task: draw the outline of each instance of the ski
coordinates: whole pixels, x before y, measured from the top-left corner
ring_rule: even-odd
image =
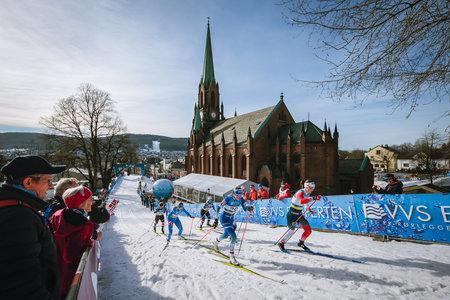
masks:
[[[161,256],[166,249],[167,249],[169,245],[169,241],[167,241],[166,245],[164,247],[161,251],[159,255],[160,258]]]
[[[211,247],[199,244],[199,246],[209,250],[212,254],[215,254],[224,258],[229,259],[230,257],[224,253]]]
[[[284,253],[295,252],[300,252],[308,254],[315,255],[319,256],[326,257],[333,259],[351,262],[362,264],[366,263],[365,262],[354,259],[351,259],[343,257],[333,255],[319,252],[313,251],[311,250],[307,251],[299,249],[286,249],[286,252]]]
[[[221,260],[215,259],[214,260],[223,264],[243,271],[256,276],[263,278],[282,284],[286,284],[287,283],[283,280],[278,280],[267,276],[250,269],[244,266],[240,265],[235,265],[229,262]]]

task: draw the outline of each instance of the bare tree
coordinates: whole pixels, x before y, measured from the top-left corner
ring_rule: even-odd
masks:
[[[48,128],[53,135],[53,145],[57,150],[55,154],[57,161],[63,161],[70,166],[75,168],[88,180],[91,187],[96,189],[100,176],[102,186],[107,187],[113,175],[112,170],[112,165],[117,162],[129,158],[136,158],[135,151],[125,134],[125,127],[114,109],[114,102],[108,93],[94,87],[90,84],[82,84],[75,95],[62,99],[55,105],[53,115],[41,118],[41,123]]]
[[[433,129],[428,131],[423,134],[422,138],[417,141],[416,145],[418,153],[414,157],[419,170],[427,174],[429,178],[431,183],[433,183],[433,176],[437,174],[439,170],[436,159],[439,158],[439,152],[440,148],[444,143],[444,139],[442,135],[438,133],[437,129]]]
[[[351,98],[361,104],[369,96],[393,96],[392,105],[394,110],[400,107],[409,107],[408,117],[421,104],[437,100],[450,102],[447,87],[447,77],[449,70],[448,1],[444,0],[330,0],[326,1],[300,0],[287,0],[282,2],[287,11],[285,15],[289,24],[313,27],[313,34],[319,34],[318,48],[324,52],[321,58],[331,65],[328,78],[322,81],[306,81],[321,87],[325,93],[335,100]],[[450,111],[445,111],[441,116],[448,116]]]

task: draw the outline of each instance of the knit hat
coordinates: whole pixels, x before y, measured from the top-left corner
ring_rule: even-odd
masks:
[[[78,186],[78,187],[67,189],[62,196],[65,204],[66,204],[67,208],[77,208],[84,202],[89,199],[92,195],[92,193],[90,189],[86,187],[82,186]]]

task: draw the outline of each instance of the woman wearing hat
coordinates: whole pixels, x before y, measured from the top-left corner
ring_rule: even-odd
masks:
[[[55,243],[57,247],[58,257],[58,264],[60,272],[61,284],[61,295],[64,297],[68,292],[82,255],[85,250],[93,245],[93,240],[97,240],[101,238],[101,234],[95,231],[96,224],[92,222],[88,219],[87,214],[91,211],[91,207],[93,203],[92,193],[89,188],[83,186],[67,189],[63,194],[63,198],[66,208],[59,210],[51,217],[49,226],[54,236]]]

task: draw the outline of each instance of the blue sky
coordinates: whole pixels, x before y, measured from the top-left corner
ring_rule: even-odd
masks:
[[[72,95],[81,83],[89,82],[111,94],[116,103],[116,107],[130,133],[147,133],[186,138],[189,134],[203,62],[207,16],[211,17],[211,25],[215,73],[220,86],[221,99],[224,103],[226,116],[232,116],[236,107],[239,114],[274,105],[278,101],[280,93],[284,92],[286,104],[297,122],[308,118],[322,128],[325,119],[333,126],[336,121],[340,132],[340,149],[369,148],[379,144],[396,144],[415,141],[430,126],[443,132],[448,123],[448,118],[438,118],[442,112],[449,109],[449,100],[421,106],[408,120],[406,110],[391,111],[387,99],[370,99],[362,106],[356,106],[351,102],[336,103],[325,98],[319,90],[301,85],[293,79],[324,79],[329,68],[315,56],[315,50],[309,38],[309,32],[286,24],[282,16],[283,9],[274,1],[74,1],[7,1],[0,3],[0,104],[1,110],[0,131],[44,131],[39,124],[39,117],[50,115],[56,100]]]

